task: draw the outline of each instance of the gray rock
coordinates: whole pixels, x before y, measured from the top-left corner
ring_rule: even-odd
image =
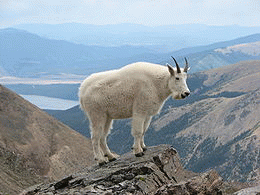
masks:
[[[209,195],[222,195],[221,187],[223,183],[222,179],[215,170],[210,170],[210,171],[200,175],[201,176],[194,177],[190,179],[187,181],[183,181],[177,184],[168,184],[158,189],[155,195],[171,194],[175,194],[178,195],[178,194],[183,195],[198,194],[205,195],[211,194]]]
[[[142,194],[155,194],[159,195],[166,194],[217,194],[220,190],[222,180],[216,172],[212,171],[199,175],[184,169],[181,164],[177,151],[169,145],[160,145],[160,146],[150,147],[145,151],[145,155],[141,157],[137,157],[131,153],[124,154],[117,160],[101,166],[95,166],[87,168],[81,172],[67,177],[54,183],[46,185],[40,185],[26,192],[25,194],[29,195],[52,193],[59,195],[64,194]]]
[[[239,191],[234,194],[235,195],[260,195],[260,185],[259,185],[255,187],[246,188]]]

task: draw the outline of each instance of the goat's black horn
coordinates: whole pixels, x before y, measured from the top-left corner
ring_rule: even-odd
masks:
[[[181,73],[180,67],[179,66],[177,62],[173,56],[171,56],[175,62],[177,70],[177,73]]]
[[[184,58],[186,63],[184,70],[185,73],[186,71],[186,74],[189,69],[189,67],[188,62],[186,57]]]

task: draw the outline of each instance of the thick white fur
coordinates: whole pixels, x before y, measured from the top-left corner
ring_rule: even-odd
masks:
[[[95,158],[100,163],[106,162],[105,155],[110,160],[116,159],[117,155],[112,153],[107,146],[106,139],[112,124],[112,119],[117,119],[132,118],[132,134],[134,137],[134,141],[133,150],[135,154],[142,154],[144,147],[145,149],[144,139],[144,135],[150,123],[151,117],[159,112],[165,101],[171,94],[174,99],[182,99],[181,94],[189,91],[186,82],[187,75],[181,68],[181,73],[177,73],[175,68],[148,63],[140,62],[138,63],[130,64],[120,69],[93,74],[84,80],[79,89],[80,105],[87,115],[90,122],[92,134],[92,142]],[[180,80],[175,80],[177,76]]]

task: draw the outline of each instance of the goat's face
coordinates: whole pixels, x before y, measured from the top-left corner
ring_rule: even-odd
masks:
[[[171,66],[168,64],[168,69],[171,75],[170,79],[169,80],[168,86],[171,92],[171,96],[175,99],[183,99],[190,95],[190,91],[188,87],[186,82],[187,78],[188,64],[188,63],[185,57],[186,64],[185,68],[180,68],[175,59],[173,58],[176,64],[176,67],[178,68],[175,69]]]

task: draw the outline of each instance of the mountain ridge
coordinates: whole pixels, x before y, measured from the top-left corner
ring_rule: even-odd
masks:
[[[65,23],[63,24],[24,24],[12,26],[17,28],[27,30],[30,32],[45,36],[45,37],[66,40],[77,43],[83,43],[89,45],[104,45],[109,46],[132,45],[156,45],[163,46],[170,50],[178,50],[187,47],[210,44],[210,43],[222,41],[248,35],[250,34],[259,33],[260,27],[244,27],[236,25],[228,26],[211,26],[199,24],[170,25],[150,27],[138,24],[126,23],[111,25],[96,25],[77,23]]]

